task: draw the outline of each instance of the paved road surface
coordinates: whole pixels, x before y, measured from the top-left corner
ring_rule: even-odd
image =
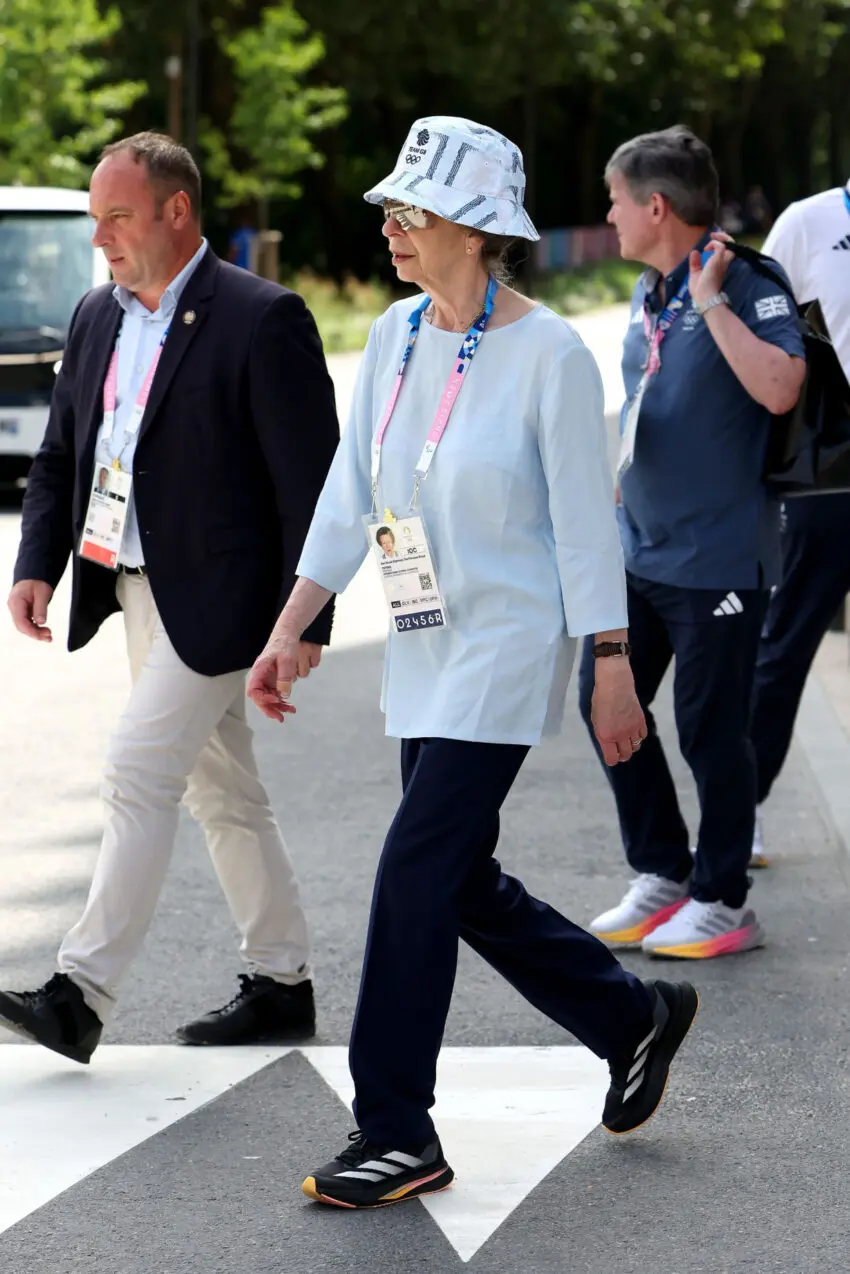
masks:
[[[766,820],[775,867],[757,877],[753,896],[771,939],[763,951],[688,968],[703,996],[702,1010],[659,1117],[626,1142],[608,1138],[597,1125],[605,1076],[591,1057],[519,999],[470,953],[463,951],[443,1062],[438,1121],[459,1177],[455,1189],[429,1202],[355,1216],[309,1206],[297,1190],[302,1175],[339,1147],[350,1125],[345,1057],[374,863],[397,798],[397,745],[384,739],[378,706],[383,618],[374,580],[363,574],[340,603],[339,639],[319,674],[299,690],[299,716],[283,729],[256,718],[262,767],[298,866],[314,928],[320,1032],[310,1049],[204,1052],[173,1046],[174,1025],[229,996],[239,967],[234,934],[196,827],[184,819],[170,877],[146,949],[129,979],[106,1044],[89,1070],[9,1039],[0,1050],[0,1270],[15,1274],[345,1274],[472,1271],[482,1274],[845,1274],[850,1228],[848,1177],[848,857],[836,827],[847,826],[848,741],[820,686],[808,693],[801,734]],[[32,986],[49,975],[57,940],[80,913],[101,827],[96,784],[106,739],[127,691],[120,623],[112,619],[96,643],[76,656],[24,643],[1,622],[2,718],[0,740],[0,977],[3,985]],[[530,887],[582,921],[619,896],[624,876],[611,800],[574,709],[562,740],[534,752],[505,811],[502,858]],[[603,366],[609,410],[615,407],[621,310],[580,324]],[[9,576],[19,519],[11,507],[0,516],[0,574]],[[357,361],[341,358],[333,367],[344,403]],[[693,789],[677,755],[677,776],[693,823]],[[61,638],[68,598],[62,589],[52,620]],[[660,724],[674,751],[669,700],[665,695]],[[629,967],[648,973],[643,957],[632,955]]]

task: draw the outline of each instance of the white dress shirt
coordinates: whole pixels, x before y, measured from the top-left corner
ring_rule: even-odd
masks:
[[[436,737],[498,743],[534,744],[559,729],[577,635],[627,627],[625,577],[607,452],[602,383],[593,356],[563,319],[541,304],[515,323],[484,332],[420,495],[450,626],[443,629],[388,635],[383,701],[388,735],[404,738]],[[350,419],[333,462],[297,570],[335,593],[344,591],[369,550],[360,517],[371,510],[370,463],[372,440],[392,388],[416,299],[397,302],[373,326],[360,369]],[[423,323],[383,445],[377,506],[379,518],[388,506],[400,519],[409,506],[415,466],[458,352],[461,336]]]
[[[124,312],[118,342],[118,359],[116,405],[112,436],[106,434],[104,422],[100,428],[96,444],[95,467],[110,466],[117,456],[124,471],[132,472],[137,436],[132,436],[124,447],[126,427],[153,359],[174,315],[182,291],[203,257],[208,245],[205,238],[197,252],[164,291],[157,309],[152,312],[130,291],[118,284],[112,292]],[[133,496],[131,492],[119,565],[133,568],[145,565]]]

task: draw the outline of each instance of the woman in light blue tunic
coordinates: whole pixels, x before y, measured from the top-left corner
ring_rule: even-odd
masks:
[[[651,1116],[661,1098],[669,1065],[696,1012],[697,995],[687,984],[643,983],[623,970],[608,950],[502,871],[495,857],[501,807],[531,746],[559,728],[577,636],[593,635],[597,672],[593,718],[608,764],[628,761],[647,733],[628,663],[624,572],[608,467],[600,376],[592,356],[566,322],[498,281],[510,240],[538,236],[523,207],[523,157],[505,137],[468,121],[435,116],[414,123],[393,173],[365,196],[385,209],[384,235],[400,280],[422,287],[423,296],[394,304],[374,325],[362,360],[350,418],[317,508],[299,566],[299,580],[249,680],[248,692],[266,716],[283,721],[297,674],[298,638],[333,593],[344,591],[369,551],[377,557],[391,615],[382,700],[388,734],[401,740],[403,799],[385,842],[377,877],[350,1055],[358,1128],[339,1155],[306,1178],[302,1189],[313,1199],[350,1208],[377,1206],[445,1188],[453,1179],[431,1119],[437,1063],[462,937],[529,1000],[610,1064],[612,1080],[602,1120],[612,1132],[628,1132]]]

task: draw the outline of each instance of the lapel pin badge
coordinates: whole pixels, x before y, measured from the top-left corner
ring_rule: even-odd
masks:
[[[184,324],[191,325],[196,320],[196,314],[194,310],[187,310],[182,317]]]

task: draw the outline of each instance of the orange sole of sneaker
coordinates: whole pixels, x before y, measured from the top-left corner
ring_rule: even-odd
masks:
[[[380,1201],[371,1205],[359,1205],[341,1201],[322,1194],[318,1189],[314,1177],[307,1177],[302,1185],[302,1192],[313,1201],[350,1210],[374,1210],[428,1194],[439,1193],[450,1188],[454,1180],[453,1173],[448,1181],[428,1187],[431,1180],[436,1181],[445,1176],[445,1172],[441,1171],[424,1182],[414,1182],[391,1194],[386,1196]]]
[[[739,954],[754,950],[764,945],[764,934],[756,926],[747,927],[714,939],[680,945],[674,945],[650,948],[646,953],[651,957],[689,960],[710,959],[732,954]]]

